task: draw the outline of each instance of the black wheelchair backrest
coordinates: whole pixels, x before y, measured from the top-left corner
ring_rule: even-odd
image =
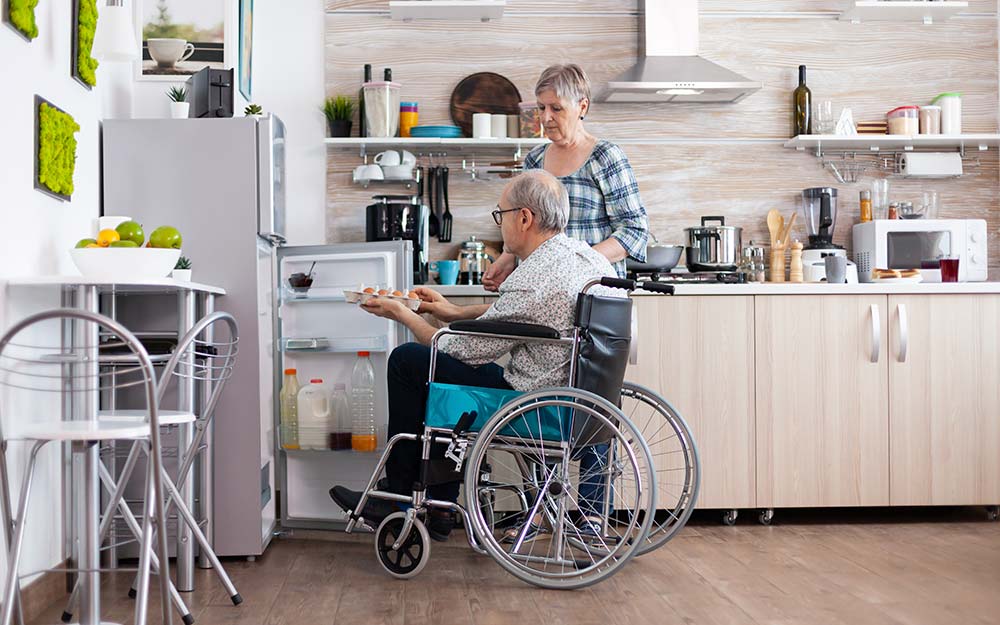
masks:
[[[620,404],[620,395],[630,351],[632,300],[626,297],[612,297],[589,294],[580,294],[577,300],[575,324],[581,331],[582,338],[579,350],[574,387],[592,392],[610,401],[616,406]]]

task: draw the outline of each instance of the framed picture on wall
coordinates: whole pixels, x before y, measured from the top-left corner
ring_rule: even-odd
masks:
[[[225,69],[225,31],[226,13],[229,0],[136,0],[136,22],[142,43],[142,57],[137,78],[143,80],[158,80],[175,82],[182,80],[206,67]]]
[[[239,91],[247,101],[251,101],[252,77],[252,51],[253,29],[253,0],[239,0]]]

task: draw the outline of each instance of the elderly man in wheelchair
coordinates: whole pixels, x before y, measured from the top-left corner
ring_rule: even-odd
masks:
[[[470,545],[528,583],[555,588],[576,588],[594,583],[616,572],[630,557],[652,547],[651,530],[667,527],[671,535],[686,521],[697,493],[697,457],[687,428],[669,405],[644,389],[622,390],[630,342],[631,300],[610,287],[635,289],[634,281],[618,279],[606,257],[563,233],[570,212],[567,191],[556,178],[541,169],[523,173],[508,184],[492,216],[502,231],[505,248],[521,259],[518,267],[499,288],[499,298],[491,305],[457,307],[432,289],[418,288],[422,311],[452,325],[439,331],[400,302],[379,298],[365,304],[366,311],[405,324],[417,341],[395,348],[388,361],[389,442],[364,492],[334,485],[329,494],[348,514],[348,532],[362,523],[376,526],[376,554],[389,574],[402,578],[415,576],[427,563],[431,539],[446,540],[458,515],[462,516]],[[657,469],[643,433],[621,410],[626,396],[649,408],[644,419],[659,432],[666,428],[684,452],[678,465],[686,476],[678,502],[670,502],[667,521],[657,522]],[[597,450],[598,462],[580,463],[583,449]],[[670,294],[669,285],[642,283],[641,288]],[[509,363],[504,369],[494,362],[509,353]]]

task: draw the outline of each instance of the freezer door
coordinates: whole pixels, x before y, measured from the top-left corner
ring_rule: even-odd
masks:
[[[281,119],[272,114],[259,120],[257,126],[258,148],[258,232],[260,236],[280,245],[286,240],[285,167],[285,127]]]
[[[385,376],[388,356],[395,347],[407,340],[408,334],[400,324],[366,313],[344,299],[343,292],[361,285],[407,290],[412,287],[412,249],[409,241],[278,248],[277,274],[279,283],[278,340],[275,373],[276,388],[280,388],[284,368],[295,368],[301,385],[319,377],[331,391],[336,383],[343,383],[350,394],[352,371],[360,351],[368,351],[376,373],[375,413],[380,451],[386,440],[388,409]],[[333,484],[345,484],[353,488],[362,488],[374,467],[378,454],[322,449],[286,449],[288,429],[280,427],[280,405],[276,405],[275,414],[279,420],[280,452],[281,523],[286,527],[320,528],[338,527],[344,513],[326,495]],[[297,291],[290,287],[289,278],[292,274],[311,272],[313,281],[308,289]]]

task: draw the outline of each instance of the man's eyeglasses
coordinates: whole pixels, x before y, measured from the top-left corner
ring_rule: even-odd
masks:
[[[513,212],[521,210],[521,208],[503,209],[497,203],[496,208],[491,214],[495,222],[498,226],[502,224],[502,214],[509,212]],[[528,210],[533,214],[533,210],[532,212],[531,209],[525,209]]]

